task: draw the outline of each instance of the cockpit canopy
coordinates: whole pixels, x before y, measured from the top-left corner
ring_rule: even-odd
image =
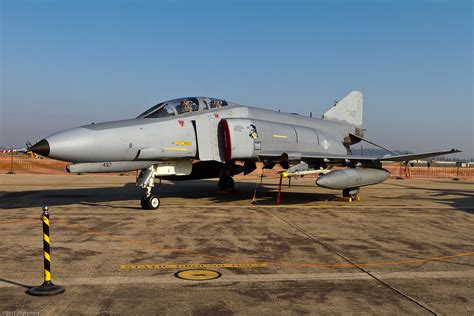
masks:
[[[193,112],[204,111],[206,110],[220,108],[229,105],[227,101],[221,99],[209,98],[203,98],[190,97],[186,98],[180,98],[162,102],[152,107],[138,116],[137,118],[156,118],[169,117],[181,114]]]

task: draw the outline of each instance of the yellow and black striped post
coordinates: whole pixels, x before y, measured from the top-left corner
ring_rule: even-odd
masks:
[[[53,284],[51,280],[51,258],[50,235],[50,226],[49,217],[48,206],[44,206],[43,209],[42,219],[43,225],[43,245],[44,267],[44,281],[42,285],[35,287],[30,288],[28,291],[29,294],[36,295],[53,295],[62,293],[66,290],[62,286]]]

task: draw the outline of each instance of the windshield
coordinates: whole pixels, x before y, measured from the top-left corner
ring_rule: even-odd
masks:
[[[169,117],[181,114],[212,109],[217,109],[228,105],[227,101],[219,99],[209,98],[197,98],[191,97],[189,98],[181,98],[163,102],[156,105],[152,107],[138,116],[138,118],[156,118]]]
[[[140,117],[153,118],[168,117],[176,115],[174,107],[169,104],[165,103],[163,104],[162,104],[158,107],[147,113]]]
[[[144,112],[137,117],[141,118],[139,117],[145,117],[149,115],[150,113],[154,112],[159,108],[163,107],[164,103],[163,101],[162,103],[160,103],[152,107]]]

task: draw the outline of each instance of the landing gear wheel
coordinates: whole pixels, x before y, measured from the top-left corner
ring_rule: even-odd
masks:
[[[154,210],[158,209],[160,205],[160,200],[157,196],[153,195],[151,195],[147,197],[145,195],[141,200],[141,205],[143,209]]]
[[[146,201],[147,197],[145,196],[144,195],[141,199],[141,206],[143,209],[147,209],[146,205]]]
[[[224,176],[219,179],[218,185],[221,190],[233,190],[235,187],[235,183],[232,177],[230,176]]]
[[[229,190],[233,190],[235,187],[235,183],[232,177],[229,177],[229,178],[227,182],[227,187]]]

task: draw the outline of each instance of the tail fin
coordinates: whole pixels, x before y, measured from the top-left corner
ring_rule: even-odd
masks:
[[[342,121],[346,122],[352,125],[358,126],[362,126],[363,122],[363,96],[362,92],[356,91],[352,91],[346,96],[338,102],[323,115],[323,119]]]

